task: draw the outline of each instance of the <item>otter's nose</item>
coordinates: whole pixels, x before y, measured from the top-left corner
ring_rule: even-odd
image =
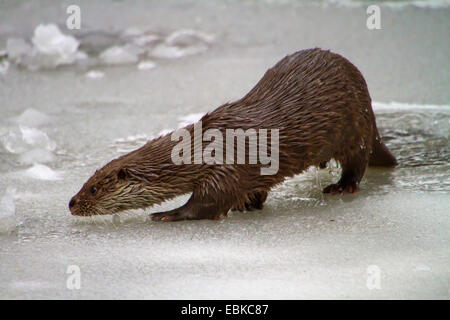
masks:
[[[73,208],[74,207],[76,203],[76,199],[74,197],[70,200],[69,205],[69,209]]]

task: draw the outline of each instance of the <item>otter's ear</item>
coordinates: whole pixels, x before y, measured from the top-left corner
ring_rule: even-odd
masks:
[[[126,168],[123,168],[119,169],[119,170],[117,174],[118,179],[121,180],[125,180],[129,175]]]

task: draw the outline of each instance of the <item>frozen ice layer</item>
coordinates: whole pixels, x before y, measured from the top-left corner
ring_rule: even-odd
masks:
[[[45,25],[41,24],[36,27],[32,41],[32,42],[39,53],[51,57],[55,66],[63,64],[71,64],[76,60],[79,41],[73,37],[62,33],[56,25],[52,24]]]
[[[15,213],[16,210],[14,201],[15,189],[11,188],[8,188],[0,200],[0,234],[10,233],[12,231],[16,228],[17,224]]]
[[[114,46],[107,49],[100,54],[100,58],[103,63],[111,65],[128,64],[136,63],[138,60],[138,54],[133,50],[129,47],[121,46]]]
[[[47,166],[40,164],[35,164],[30,168],[25,171],[25,174],[30,177],[35,179],[44,180],[58,180],[62,179],[62,176],[60,172],[57,172]]]

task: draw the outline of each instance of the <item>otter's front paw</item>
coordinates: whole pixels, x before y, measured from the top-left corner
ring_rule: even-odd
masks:
[[[351,193],[356,193],[358,190],[358,183],[354,182],[345,184],[342,183],[332,184],[323,189],[323,193],[338,194],[343,194],[344,192]]]
[[[174,209],[176,210],[172,210],[164,212],[150,214],[149,216],[152,220],[153,221],[163,221],[167,222],[184,220],[188,219],[188,215],[186,211],[183,211],[179,209]]]

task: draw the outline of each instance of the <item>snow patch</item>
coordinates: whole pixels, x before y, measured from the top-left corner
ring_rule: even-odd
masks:
[[[46,180],[61,180],[62,176],[60,172],[57,172],[46,166],[41,164],[36,164],[30,168],[25,171],[25,174],[30,177],[35,179]]]

